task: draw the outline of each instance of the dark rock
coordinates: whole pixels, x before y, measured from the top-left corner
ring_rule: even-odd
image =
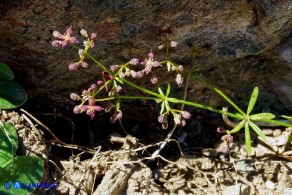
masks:
[[[72,25],[76,35],[83,28],[90,32],[98,32],[97,47],[92,52],[104,65],[123,63],[133,57],[144,58],[151,49],[155,52],[162,39],[157,36],[158,29],[173,26],[174,28],[173,39],[179,42],[179,48],[174,52],[173,59],[182,64],[188,65],[191,61],[191,46],[195,46],[201,52],[195,63],[202,64],[202,74],[228,94],[240,104],[245,106],[254,85],[260,87],[261,100],[258,105],[258,110],[267,105],[273,110],[282,111],[286,109],[292,109],[292,62],[291,55],[292,38],[291,34],[292,20],[292,5],[290,1],[234,1],[230,2],[222,1],[148,1],[141,0],[135,1],[128,0],[118,1],[114,0],[108,1],[52,0],[48,1],[42,0],[19,0],[17,1],[0,1],[0,60],[10,65],[15,72],[17,80],[27,89],[30,98],[42,100],[46,99],[61,107],[65,107],[70,100],[68,95],[72,92],[79,92],[97,79],[97,71],[93,64],[87,69],[74,72],[68,72],[68,64],[77,59],[78,55],[76,50],[72,48],[61,49],[57,48],[52,48],[50,44],[53,39],[52,32],[56,30],[63,32],[68,27]],[[203,100],[200,96],[201,91],[196,91],[190,99],[194,101]],[[190,82],[190,88],[194,87],[198,82]],[[209,100],[205,98],[203,102],[207,103]],[[217,107],[222,103],[218,100]],[[159,60],[163,59],[162,55]]]

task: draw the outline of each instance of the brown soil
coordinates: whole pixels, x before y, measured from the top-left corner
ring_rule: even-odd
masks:
[[[152,131],[152,137],[137,138],[130,135],[121,136],[114,131],[109,137],[107,150],[98,145],[90,150],[83,148],[72,151],[70,158],[63,158],[50,152],[52,147],[58,150],[62,147],[75,148],[71,144],[65,145],[53,146],[52,141],[46,141],[42,134],[45,129],[26,114],[21,112],[1,111],[0,117],[3,122],[11,122],[17,130],[21,141],[18,155],[37,155],[45,160],[45,170],[42,182],[52,183],[56,182],[60,184],[57,189],[39,189],[35,194],[143,194],[255,194],[291,194],[292,180],[291,143],[277,146],[282,154],[276,154],[270,147],[258,140],[253,142],[255,152],[251,158],[247,159],[244,147],[244,138],[240,136],[236,137],[233,144],[229,146],[229,153],[222,153],[223,144],[216,133],[211,134],[206,130],[200,132],[197,125],[196,131],[191,129],[195,124],[188,126],[189,130],[179,128],[173,139],[169,140],[164,150],[153,159],[151,155],[161,143],[160,141],[144,144],[158,137],[163,140],[164,135]],[[280,135],[270,136],[273,140],[282,135],[290,135],[292,129],[280,129]],[[198,122],[198,118],[188,123],[194,123]],[[136,127],[128,132],[138,131]],[[235,188],[236,183],[238,188]]]

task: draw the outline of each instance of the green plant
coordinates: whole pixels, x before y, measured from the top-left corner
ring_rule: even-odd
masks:
[[[29,194],[36,189],[34,187],[30,187],[29,184],[36,184],[40,182],[43,175],[44,164],[42,159],[38,157],[32,156],[16,156],[16,151],[18,147],[18,136],[14,127],[9,123],[0,123],[0,176],[0,194],[20,194],[18,195]]]
[[[25,184],[34,184],[38,183],[41,179],[43,174],[43,168],[44,164],[42,159],[38,157],[30,156],[16,156],[16,151],[18,147],[18,136],[16,131],[12,124],[8,123],[4,123],[0,121],[0,188],[0,194],[30,194],[35,188],[22,185]],[[17,107],[23,104],[26,100],[26,94],[23,88],[22,88],[17,84],[12,81],[14,75],[10,68],[6,64],[0,63],[0,109],[9,109]]]
[[[13,81],[14,77],[14,73],[12,71],[6,64],[2,63],[0,63],[0,109],[10,109],[18,107],[25,103],[27,96],[25,91],[23,88]]]
[[[183,66],[175,63],[171,60],[169,54],[171,48],[177,47],[177,43],[171,40],[168,35],[173,32],[169,29],[159,32],[168,34],[164,40],[164,43],[157,48],[161,49],[165,47],[167,59],[159,62],[154,59],[154,55],[152,51],[148,53],[148,57],[142,60],[134,58],[124,64],[118,65],[113,65],[108,68],[102,64],[89,53],[89,49],[93,48],[96,37],[96,33],[92,33],[90,37],[83,28],[79,33],[87,39],[83,41],[84,49],[77,46],[77,38],[71,36],[73,32],[70,26],[64,35],[55,30],[52,35],[58,39],[52,42],[52,46],[60,46],[63,48],[69,44],[78,49],[79,61],[73,62],[69,66],[69,70],[76,71],[80,65],[87,69],[88,63],[84,61],[87,57],[102,69],[101,79],[96,82],[98,83],[92,85],[80,95],[73,93],[70,96],[72,100],[82,102],[73,109],[75,114],[86,112],[93,119],[96,112],[100,112],[104,111],[109,112],[114,111],[111,120],[113,122],[122,118],[122,99],[142,100],[148,103],[153,100],[157,103],[161,104],[160,114],[157,120],[162,124],[162,128],[167,129],[169,116],[171,115],[175,124],[183,126],[187,123],[184,121],[192,116],[186,111],[174,109],[174,104],[179,104],[186,105],[219,113],[226,117],[228,116],[240,121],[234,125],[233,129],[229,131],[224,131],[223,139],[227,142],[231,142],[234,138],[230,135],[239,132],[244,126],[245,130],[245,139],[246,149],[249,157],[251,154],[251,149],[250,126],[264,141],[266,138],[262,131],[256,123],[259,122],[266,122],[273,123],[287,127],[291,127],[292,125],[280,121],[274,120],[275,116],[271,113],[263,113],[251,114],[257,99],[259,91],[258,87],[255,87],[251,96],[246,113],[241,109],[229,98],[220,90],[210,84],[202,78],[197,76],[198,79],[206,84],[213,90],[225,99],[238,113],[232,113],[225,109],[221,110],[205,105],[171,97],[170,92],[172,86],[168,83],[166,87],[161,86],[157,87],[158,93],[139,85],[135,84],[135,79],[139,79],[145,76],[151,76],[150,82],[154,85],[158,83],[158,79],[155,73],[154,69],[161,69],[166,68],[165,73],[172,71],[176,72],[176,76],[175,80],[179,87],[183,84]],[[126,96],[122,86],[125,84],[134,88],[140,92],[138,95],[128,94]],[[101,102],[108,102],[104,108]],[[103,89],[107,93],[102,93]]]

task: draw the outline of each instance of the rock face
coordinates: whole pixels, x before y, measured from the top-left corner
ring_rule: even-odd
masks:
[[[151,49],[155,52],[162,39],[157,36],[158,29],[168,27],[175,28],[171,38],[179,43],[179,47],[174,52],[173,59],[187,67],[191,61],[191,47],[195,47],[201,52],[196,61],[197,64],[202,64],[201,73],[208,78],[211,83],[215,84],[239,102],[244,104],[249,98],[252,88],[256,85],[260,87],[261,103],[259,108],[265,106],[275,109],[292,109],[292,3],[288,0],[271,1],[265,0],[216,1],[210,0],[189,1],[171,0],[163,1],[147,0],[125,0],[121,1],[115,0],[102,1],[98,0],[85,1],[75,0],[21,0],[15,1],[1,0],[0,5],[0,61],[7,63],[15,71],[16,77],[28,92],[30,98],[51,100],[55,105],[64,105],[69,99],[70,92],[79,92],[84,88],[88,88],[88,82],[94,82],[97,78],[96,68],[92,65],[87,69],[72,72],[68,71],[68,65],[79,58],[76,50],[72,48],[61,49],[52,47],[50,43],[53,39],[52,33],[55,29],[63,33],[67,27],[72,26],[76,34],[83,28],[90,32],[97,32],[96,48],[91,52],[102,62],[106,65],[123,63],[134,57],[145,58]],[[204,101],[218,106],[222,103],[209,96],[204,87],[198,87],[198,83],[194,81],[189,84],[194,90],[191,100],[198,101]],[[158,58],[163,61],[163,55]]]

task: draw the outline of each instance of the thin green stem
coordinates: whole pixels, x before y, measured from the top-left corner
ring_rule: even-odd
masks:
[[[161,98],[161,95],[146,89],[135,84],[125,79],[121,78],[120,79],[121,81],[137,89],[138,89],[143,92],[154,96],[158,98]]]
[[[223,114],[225,114],[231,117],[236,118],[241,120],[242,118],[242,116],[241,115],[237,115],[232,113],[217,109],[216,109],[212,107],[196,103],[187,101],[179,100],[177,101],[182,104],[187,105],[194,107],[200,108],[206,110],[207,110],[218,113]],[[171,100],[168,101],[172,102]]]

